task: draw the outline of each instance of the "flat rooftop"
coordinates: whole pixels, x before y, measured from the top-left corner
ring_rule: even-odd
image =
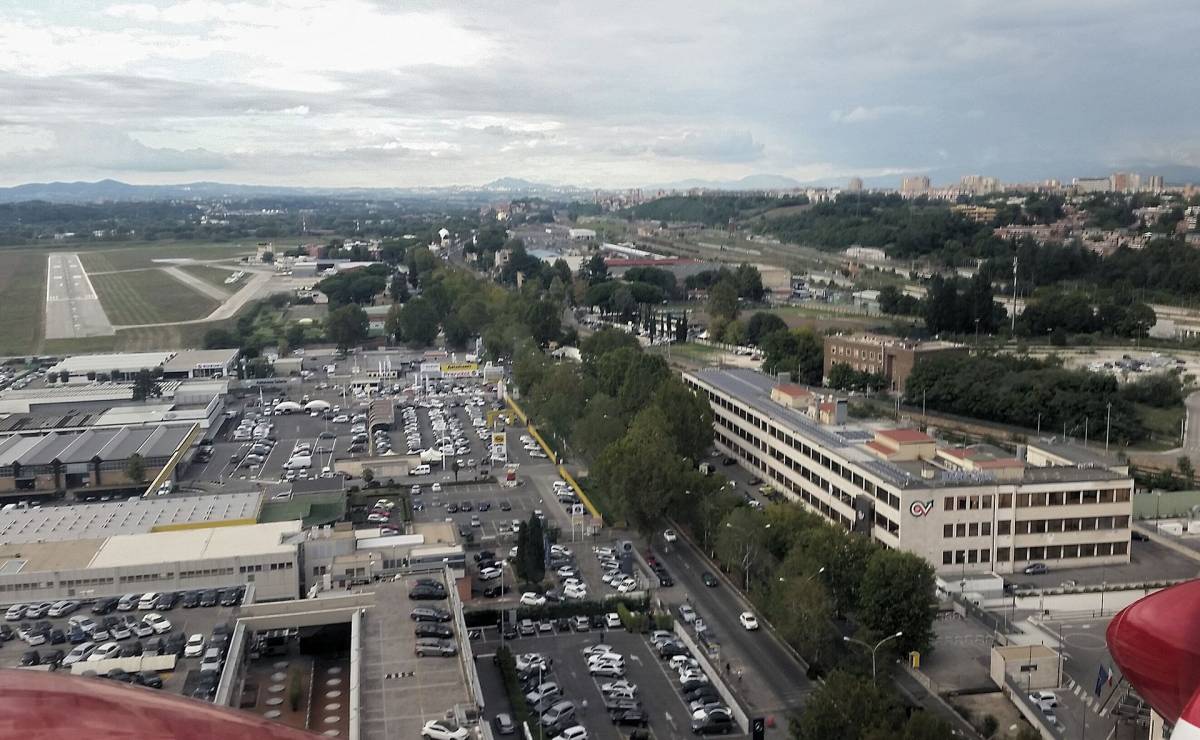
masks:
[[[417,606],[451,608],[449,601],[409,601],[408,592],[420,577],[444,580],[442,573],[432,572],[406,578],[399,582],[382,582],[371,585],[375,600],[374,608],[368,608],[362,621],[361,714],[362,737],[366,740],[417,737],[425,721],[441,717],[457,704],[474,707],[475,701],[469,688],[462,660],[464,647],[470,647],[466,637],[452,621],[459,653],[456,657],[415,657],[414,652],[416,639],[409,613]],[[448,582],[447,589],[452,591],[456,584]]]
[[[865,333],[832,335],[835,339],[884,347],[895,347],[917,351],[931,351],[945,349],[965,348],[965,345],[947,341],[937,340],[924,340],[916,341],[897,337]]]
[[[687,372],[691,376],[710,385],[770,418],[782,423],[795,434],[806,439],[814,445],[833,451],[870,473],[902,489],[939,488],[1015,481],[980,470],[941,469],[928,463],[898,463],[885,460],[869,451],[868,446],[879,432],[893,432],[898,429],[894,424],[881,421],[859,420],[839,425],[823,425],[800,411],[782,405],[771,399],[770,395],[777,382],[774,377],[752,370],[736,368],[708,368]],[[1023,478],[1018,477],[1016,481],[1032,482],[1112,480],[1128,477],[1096,465],[1081,467],[1034,467],[1026,465]],[[922,475],[923,467],[930,476]],[[901,436],[911,436],[903,430]]]
[[[254,520],[259,511],[263,495],[259,492],[192,496],[174,495],[144,499],[139,497],[118,501],[9,510],[0,512],[0,545],[68,541],[86,539],[101,539],[119,535],[148,533],[159,527],[221,522],[246,519]]]
[[[231,364],[238,355],[239,349],[187,350],[180,351],[163,365],[164,372],[168,373],[179,372],[187,372],[198,368],[224,366]]]
[[[88,567],[96,568],[157,564],[168,558],[173,561],[203,560],[235,557],[239,555],[291,555],[296,550],[291,538],[301,532],[301,521],[294,521],[113,536],[103,542]]]
[[[48,373],[67,371],[72,374],[84,374],[89,371],[106,372],[114,370],[121,372],[136,372],[141,369],[152,369],[165,363],[173,356],[174,352],[122,353],[75,355],[64,359],[50,369]]]

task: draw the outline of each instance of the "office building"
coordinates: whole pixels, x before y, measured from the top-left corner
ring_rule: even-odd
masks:
[[[1093,451],[1042,439],[1012,454],[991,445],[951,446],[920,431],[877,421],[847,422],[842,401],[799,386],[779,385],[769,376],[749,370],[711,368],[682,374],[686,384],[711,403],[717,449],[767,481],[788,499],[846,529],[869,536],[888,547],[913,552],[945,574],[1018,572],[1031,563],[1070,567],[1128,562],[1133,482],[1126,466]]]
[[[901,190],[902,194],[908,196],[914,196],[928,193],[931,188],[931,182],[929,176],[910,176],[902,179]]]
[[[823,379],[827,383],[833,364],[845,364],[857,371],[877,374],[884,377],[891,392],[903,393],[909,376],[917,363],[932,356],[950,353],[964,353],[968,350],[964,345],[942,341],[913,341],[894,337],[869,334],[827,335],[824,340],[824,356]]]

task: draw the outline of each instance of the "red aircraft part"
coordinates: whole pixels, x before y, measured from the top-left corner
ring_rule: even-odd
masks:
[[[1200,628],[1200,580],[1194,580],[1152,594],[1130,605],[1117,614],[1110,623],[1106,633],[1109,652],[1127,680],[1156,712],[1176,725],[1174,738],[1200,738]]]
[[[130,740],[134,738],[161,740],[311,740],[320,736],[306,731],[294,729],[253,714],[151,689],[103,679],[31,670],[0,670],[0,738],[37,738],[41,740]]]

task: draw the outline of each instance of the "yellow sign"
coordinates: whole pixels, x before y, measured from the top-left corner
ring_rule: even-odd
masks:
[[[472,376],[479,374],[479,367],[477,363],[457,362],[443,362],[440,367],[443,375],[454,376]]]

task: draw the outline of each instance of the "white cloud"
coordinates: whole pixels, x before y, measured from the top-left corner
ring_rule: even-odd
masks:
[[[923,109],[919,106],[894,105],[864,106],[859,105],[847,110],[835,110],[830,113],[830,119],[836,123],[859,123],[879,120],[886,118],[904,115],[914,115],[922,113]]]
[[[23,126],[0,136],[0,158],[42,150],[55,155],[0,170],[0,180],[87,170],[152,173],[152,159],[169,169],[185,165],[220,166],[212,177],[287,184],[300,172],[313,184],[449,184],[518,174],[534,180],[629,185],[694,178],[731,179],[758,172],[805,178],[901,171],[927,163],[986,174],[993,161],[1106,160],[1138,151],[1162,152],[1174,161],[1197,161],[1200,145],[1187,124],[1200,116],[1200,99],[1185,94],[1200,18],[1191,0],[1170,0],[1135,8],[1120,0],[1095,0],[1084,15],[1067,0],[1013,0],[1002,8],[973,0],[937,0],[915,8],[881,0],[829,3],[764,0],[738,5],[702,0],[663,0],[653,3],[445,3],[423,0],[133,0],[92,3],[11,0],[0,5],[0,115]],[[109,126],[93,152],[61,146],[62,126]],[[1096,47],[1120,64],[1095,65]]]

